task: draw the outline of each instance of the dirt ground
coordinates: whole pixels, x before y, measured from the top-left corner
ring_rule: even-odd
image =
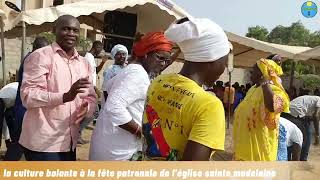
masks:
[[[232,132],[232,128],[230,125],[230,128],[226,130],[225,149],[226,153],[223,153],[218,159],[214,158],[216,161],[217,159],[222,160],[220,159],[230,160],[229,155],[233,152],[232,139],[231,130]],[[82,145],[78,145],[77,150],[77,160],[85,161],[88,160],[89,151],[90,145],[90,143]],[[320,146],[313,146],[312,144],[310,151],[309,158],[307,159],[311,162],[319,162],[320,160]],[[92,132],[94,128],[94,126],[93,125],[89,125],[85,130],[83,133],[83,138],[86,140],[90,141]],[[2,140],[2,145],[0,149],[0,160],[4,159],[3,158],[3,156],[6,150],[4,140]]]

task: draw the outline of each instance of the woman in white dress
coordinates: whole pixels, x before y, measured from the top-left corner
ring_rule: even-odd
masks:
[[[163,32],[156,32],[154,33],[150,33],[144,36],[133,45],[133,59],[129,65],[107,83],[106,87],[108,95],[105,105],[101,111],[97,121],[96,127],[93,133],[91,140],[89,156],[89,160],[130,160],[134,153],[142,150],[141,135],[141,128],[143,113],[147,90],[150,83],[149,74],[159,74],[169,62],[171,64],[170,53],[172,49],[172,44],[164,36]]]

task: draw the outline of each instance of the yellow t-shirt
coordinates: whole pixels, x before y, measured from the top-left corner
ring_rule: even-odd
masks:
[[[146,142],[146,155],[149,157],[159,157],[167,158],[172,155],[160,150],[169,148],[164,148],[163,144],[168,144],[170,151],[174,149],[176,157],[172,159],[178,160],[182,158],[187,141],[190,140],[199,143],[212,149],[220,150],[224,150],[225,132],[225,118],[224,109],[221,101],[215,96],[205,91],[197,84],[193,81],[179,74],[168,74],[164,75],[161,75],[152,82],[148,90],[146,106],[144,113],[143,132]]]

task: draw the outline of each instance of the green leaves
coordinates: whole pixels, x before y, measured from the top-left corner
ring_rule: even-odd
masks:
[[[261,26],[249,27],[246,36],[249,37],[255,38],[255,39],[273,43],[288,45],[299,46],[305,46],[312,47],[319,46],[320,44],[320,31],[317,31],[312,33],[307,29],[304,26],[299,20],[298,22],[292,23],[291,26],[286,27],[281,25],[276,26],[275,28],[270,31],[270,34],[268,31],[265,27]]]
[[[269,32],[268,31],[265,27],[261,26],[257,26],[253,27],[249,27],[248,29],[248,33],[246,35],[247,37],[251,37],[256,39],[259,40],[263,41],[267,41],[267,36]]]
[[[44,37],[49,41],[50,44],[54,42],[55,40],[55,35],[53,33],[49,32],[43,32],[38,35]]]
[[[320,45],[320,31],[316,31],[316,32],[310,34],[309,45],[309,47],[315,47],[319,45]]]
[[[309,75],[303,75],[297,76],[298,79],[302,79],[304,84],[305,88],[310,89],[314,89],[319,87],[320,81],[320,76],[311,74],[307,74]]]
[[[269,32],[265,27],[259,26],[249,27],[246,36],[249,37],[255,38],[255,39],[273,43],[286,45],[301,46],[315,47],[320,45],[320,31],[312,32],[305,28],[303,24],[299,21],[294,23],[287,27],[280,25],[277,26]],[[303,62],[295,62],[295,66],[294,70],[295,76],[304,81],[304,86],[309,89],[313,89],[319,87],[320,81],[320,76],[315,74],[320,74],[320,66],[316,66],[313,64],[307,64]],[[290,75],[292,66],[292,60],[288,60],[282,63],[282,67],[285,74]]]
[[[89,40],[84,38],[84,37],[81,36],[79,37],[78,46],[82,48],[82,51],[88,51],[89,49],[87,48],[90,48],[92,42]]]

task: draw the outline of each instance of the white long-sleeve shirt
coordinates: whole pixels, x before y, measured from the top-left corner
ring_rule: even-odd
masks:
[[[89,158],[91,160],[129,160],[135,152],[142,149],[142,145],[141,140],[137,139],[137,137],[129,132],[119,127],[119,126],[127,123],[133,120],[141,126],[147,91],[150,84],[150,81],[147,73],[141,65],[135,64],[130,64],[117,75],[108,82],[107,86],[108,97],[106,103],[100,113],[97,122],[96,126],[91,139]]]

